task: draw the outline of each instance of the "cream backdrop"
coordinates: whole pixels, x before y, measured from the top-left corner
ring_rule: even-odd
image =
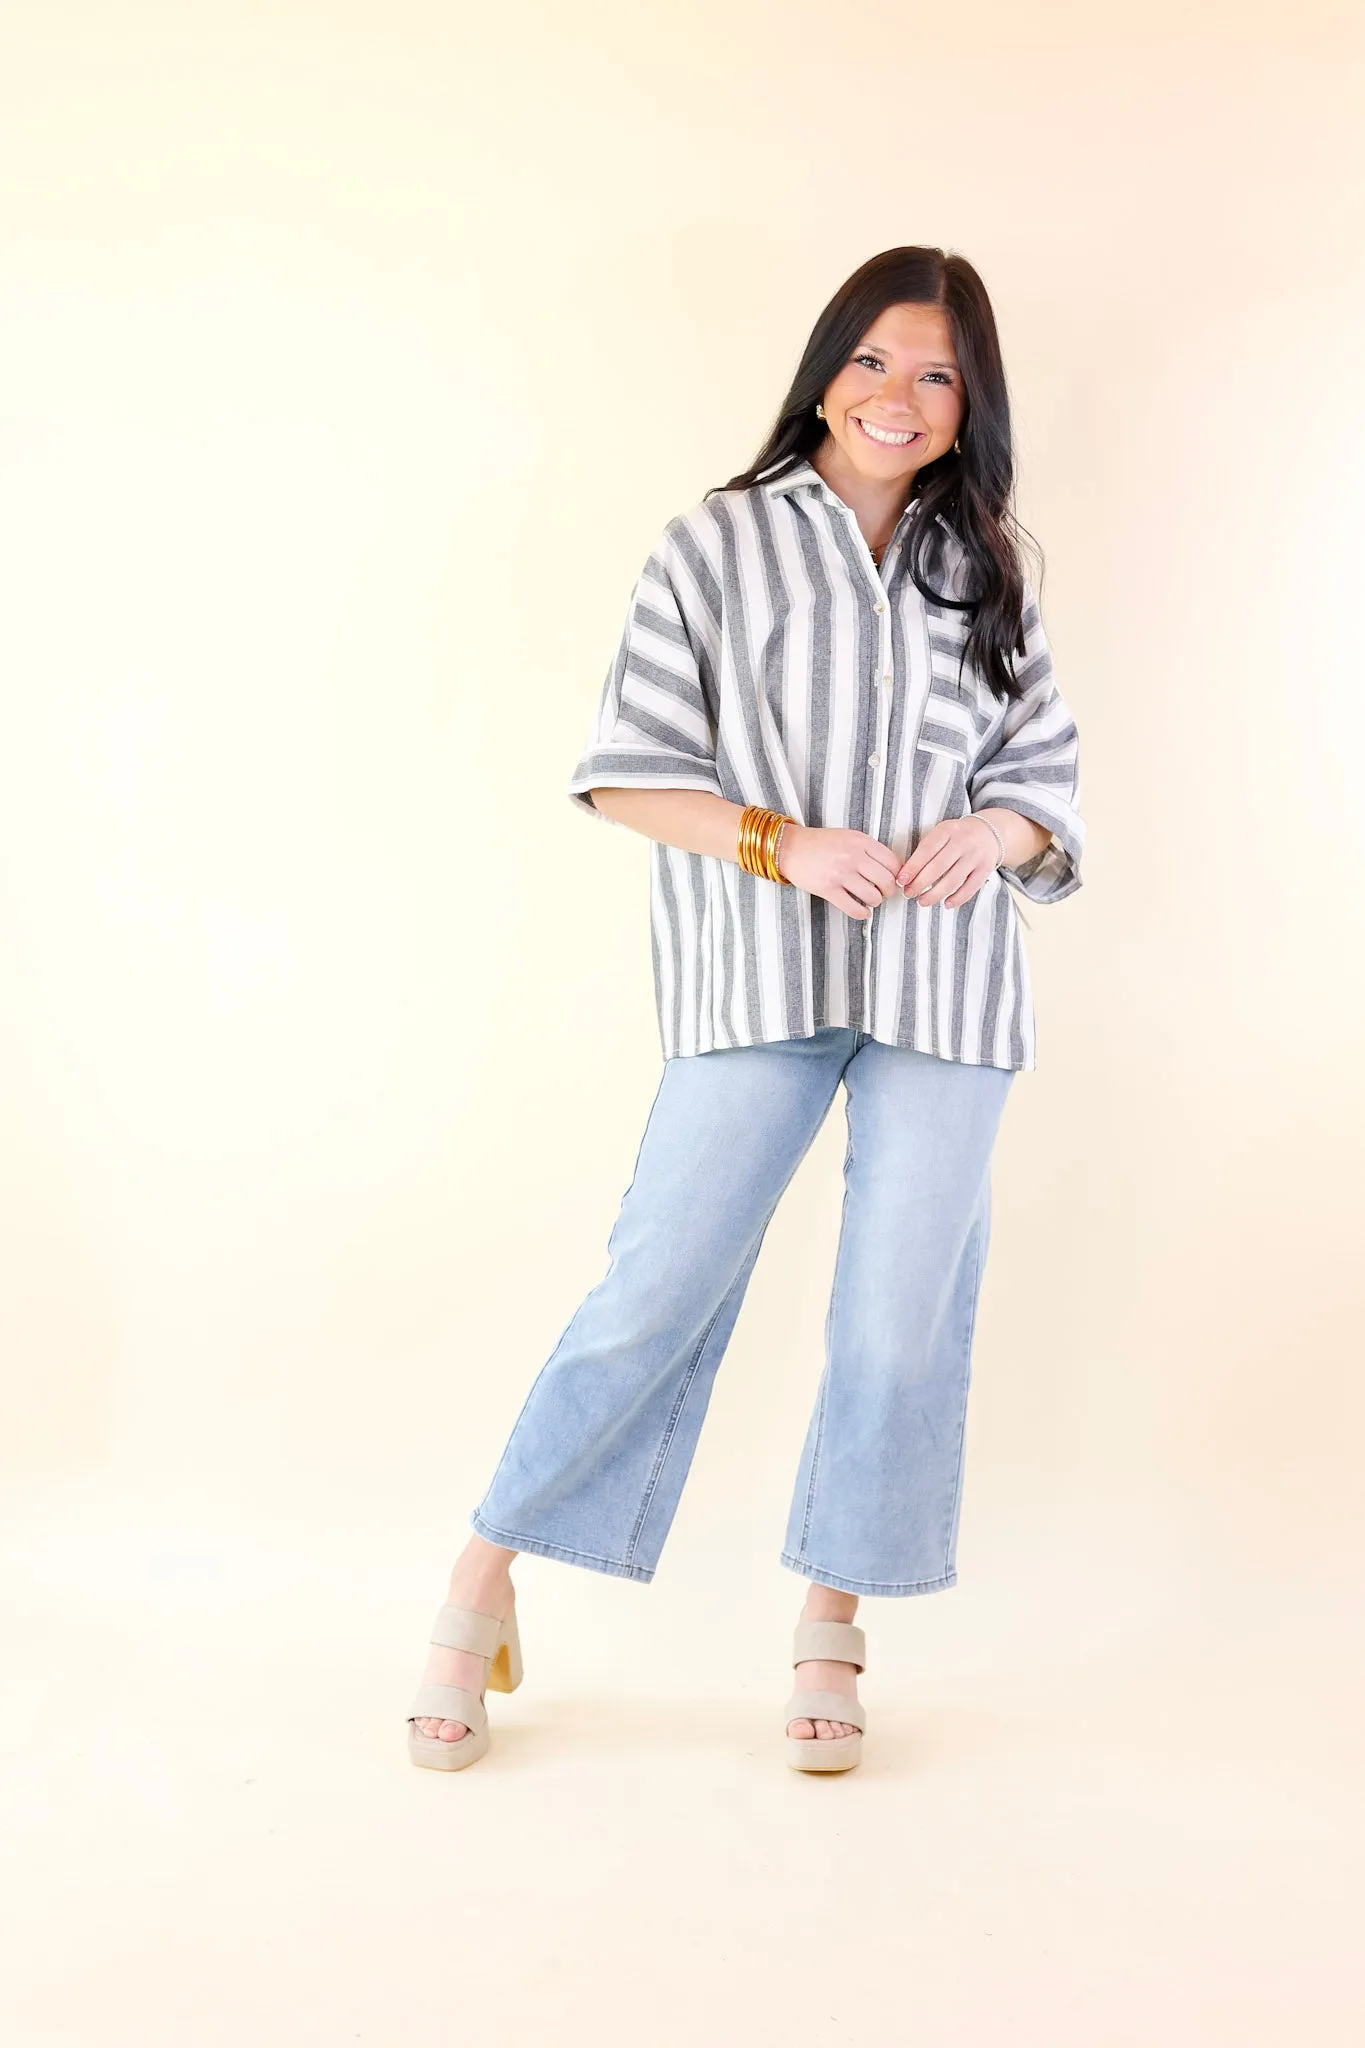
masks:
[[[400,1725],[445,1570],[532,1375],[604,1260],[656,1080],[644,841],[572,812],[564,790],[645,552],[664,520],[750,460],[829,293],[887,246],[925,240],[961,251],[982,271],[999,318],[1018,431],[1019,508],[1046,561],[1041,602],[1081,735],[1086,887],[1062,907],[1029,911],[1040,1065],[1015,1082],[995,1158],[992,1250],[979,1322],[960,1558],[951,1600],[864,1604],[910,1746],[916,1687],[944,1690],[933,1747],[885,1796],[910,1797],[951,1757],[975,1681],[994,1761],[1014,1746],[991,1717],[1036,1681],[1035,1653],[1119,1710],[1163,1641],[1183,1643],[1152,1696],[1155,1719],[1126,1723],[1124,1822],[1138,1832],[1174,1691],[1214,1704],[1176,1805],[1203,1797],[1242,1717],[1244,1784],[1224,1783],[1207,1830],[1115,1845],[1112,1816],[1049,1881],[1005,1867],[996,1920],[969,1939],[926,1873],[935,1945],[880,1973],[857,1953],[882,1898],[846,1869],[847,2018],[877,2040],[913,1967],[931,2042],[1352,2039],[1327,1870],[1336,1836],[1329,1775],[1249,1820],[1267,1755],[1332,1758],[1350,1670],[1336,1616],[1359,1549],[1363,741],[1359,653],[1364,41],[1354,8],[65,4],[8,9],[0,71],[0,1335],[12,1640],[22,1647],[7,1699],[30,1831],[11,1874],[29,1904],[68,1883],[86,1782],[107,1806],[100,1850],[82,1848],[109,1936],[74,1984],[55,1945],[21,2006],[25,2041],[455,2039],[420,1981],[428,1950],[400,1917],[362,1965],[328,1951],[320,1921],[256,1993],[244,1931],[231,1988],[184,2034],[249,1890],[216,1898],[217,1948],[167,1932],[209,1840],[251,1869],[237,1822],[97,1680],[132,1631],[154,1721],[180,1701],[216,1722],[215,1613],[232,1617],[237,1703],[213,1752],[251,1779],[257,1714],[282,1797],[307,1739],[308,1686],[330,1686],[315,1819],[351,1784],[348,1740],[364,1751],[379,1895],[342,1888],[357,1927],[423,1872],[454,1999],[451,1884],[470,1914],[473,1882],[446,1845],[384,1836],[386,1802],[416,1831],[452,1796],[496,1834],[495,1759],[448,1782],[407,1770]],[[799,1583],[776,1567],[786,1501],[821,1362],[843,1151],[842,1096],[771,1227],[657,1583],[649,1593],[524,1561],[528,1673],[553,1672],[573,1741],[589,1743],[613,1691],[637,1689],[658,1745],[692,1691],[765,1782],[779,1775],[778,1710]],[[737,2039],[852,2039],[785,1974],[809,1969],[758,1875],[738,1959],[675,1899],[702,1974],[649,2028],[622,2006],[619,2039],[694,2039],[722,1983]],[[632,1835],[585,1882],[584,1919],[538,1919],[551,1992],[524,1987],[483,2039],[534,2039],[552,2012],[593,2034],[594,1940],[632,1911]],[[1175,1841],[1211,1876],[1159,1928],[1170,1975],[1156,1981],[1119,1920],[1093,1921],[1081,1947],[1052,1952],[1022,1899],[1094,1915],[1107,1873],[1162,1869]],[[622,1739],[674,1868],[707,1888],[735,1845],[686,1834],[688,1797],[638,1733]],[[347,1865],[326,1829],[297,1832],[288,1898]],[[755,1810],[746,1839],[803,1854],[810,1823]],[[668,1965],[668,1926],[645,1913],[640,1982]],[[130,1838],[155,1908],[120,1919]],[[593,1750],[575,1795],[588,1814],[621,1751]],[[676,1643],[719,1609],[720,1669]],[[465,1986],[470,2040],[497,2009],[494,1979]],[[267,1612],[286,1697],[257,1698]],[[51,1723],[79,1713],[89,1749],[51,1747]],[[1245,1660],[1200,1665],[1237,1618]],[[1011,1968],[1027,1974],[1025,2031],[1011,2030]],[[322,1664],[288,1661],[305,1610]]]

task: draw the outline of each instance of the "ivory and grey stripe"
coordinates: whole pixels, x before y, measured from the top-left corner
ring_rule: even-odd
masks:
[[[862,922],[801,889],[749,875],[734,861],[651,842],[651,946],[660,1040],[665,1058],[812,1034],[824,1024],[858,1028],[881,1041],[964,1062],[1030,1070],[1036,1063],[1036,1030],[1028,962],[1011,886],[1039,905],[1060,901],[1078,889],[1085,828],[1080,815],[1076,724],[1058,689],[1034,591],[1026,586],[1024,653],[1015,660],[1025,696],[1004,705],[969,666],[958,680],[965,615],[923,599],[909,575],[906,548],[918,502],[907,505],[878,571],[851,510],[806,460],[743,490],[718,492],[669,521],[642,570],[569,794],[588,814],[611,824],[586,795],[593,786],[690,787],[783,811],[805,824],[863,829],[904,858],[931,824],[990,805],[1011,807],[1049,827],[1051,842],[1020,869],[999,868],[965,905],[922,907],[897,893]],[[962,596],[963,550],[942,519],[942,558],[930,580],[948,596]]]

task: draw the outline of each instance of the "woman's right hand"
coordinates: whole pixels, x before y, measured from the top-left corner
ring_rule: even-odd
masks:
[[[853,829],[808,827],[790,821],[783,830],[778,855],[779,869],[788,882],[822,898],[850,916],[865,921],[874,909],[896,891],[896,876],[903,862],[897,855],[870,835]]]

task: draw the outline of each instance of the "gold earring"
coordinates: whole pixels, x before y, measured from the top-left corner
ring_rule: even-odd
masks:
[[[823,419],[825,416],[823,404],[818,401],[815,407],[815,413],[817,417]]]
[[[961,452],[960,439],[955,439],[954,446],[954,451],[959,453]]]

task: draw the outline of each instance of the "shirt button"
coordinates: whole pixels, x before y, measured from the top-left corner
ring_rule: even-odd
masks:
[[[884,612],[886,608],[884,600],[877,600],[874,605],[874,611],[878,613]]]
[[[881,757],[880,752],[874,752],[868,756],[868,765],[875,768],[880,763]]]
[[[893,680],[893,676],[889,673],[884,675],[881,680],[884,687],[890,687]]]

